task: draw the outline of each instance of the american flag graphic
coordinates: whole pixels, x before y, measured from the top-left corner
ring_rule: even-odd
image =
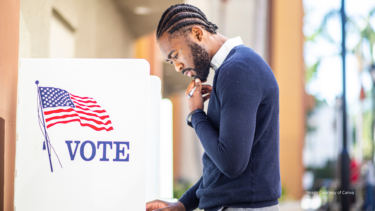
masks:
[[[46,127],[49,128],[57,124],[64,124],[72,122],[79,122],[81,126],[89,127],[97,131],[106,130],[104,131],[109,131],[113,130],[112,123],[109,116],[104,109],[102,109],[98,103],[92,98],[88,97],[82,97],[72,94],[65,90],[59,88],[49,87],[39,87],[39,91],[45,120]]]

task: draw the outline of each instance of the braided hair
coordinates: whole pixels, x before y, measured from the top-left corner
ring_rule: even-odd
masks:
[[[199,25],[203,27],[207,31],[215,35],[218,28],[216,25],[208,21],[204,13],[198,8],[194,6],[187,4],[176,4],[168,8],[163,14],[160,20],[157,29],[156,34],[157,40],[161,37],[163,33],[167,31],[169,34],[173,34],[173,33],[182,29],[185,27],[192,25]]]

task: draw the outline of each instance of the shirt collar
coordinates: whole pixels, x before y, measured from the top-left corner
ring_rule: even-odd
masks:
[[[213,57],[211,61],[211,65],[214,71],[215,71],[219,68],[226,58],[227,56],[233,48],[239,45],[243,44],[242,40],[238,35],[237,37],[229,39],[225,42]]]

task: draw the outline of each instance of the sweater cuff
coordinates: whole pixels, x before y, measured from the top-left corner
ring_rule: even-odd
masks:
[[[194,113],[191,117],[191,122],[193,126],[193,128],[196,128],[196,125],[202,120],[206,120],[206,116],[205,114],[201,112],[196,112],[198,113]]]
[[[182,203],[184,206],[186,211],[192,211],[197,208],[194,204],[192,204],[191,200],[187,194],[183,194],[183,195],[178,201]]]

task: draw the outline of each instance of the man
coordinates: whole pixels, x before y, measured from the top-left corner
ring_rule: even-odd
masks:
[[[158,200],[147,203],[146,207],[147,211],[155,210],[160,211],[189,211],[198,208],[210,211],[254,210],[271,211],[278,210],[278,199],[281,195],[279,163],[279,94],[278,85],[270,68],[259,55],[249,48],[243,45],[240,37],[229,39],[215,31],[219,28],[207,20],[205,15],[196,7],[185,4],[177,4],[167,9],[162,16],[157,29],[157,36],[158,44],[167,61],[175,65],[176,71],[196,79],[191,82],[186,91],[189,114],[188,119],[200,140],[205,151],[202,158],[204,167],[201,179],[192,187],[175,203],[170,203]],[[206,81],[211,66],[215,73],[212,87],[201,83]],[[206,116],[203,110],[203,102],[210,99]],[[195,88],[193,95],[188,95]]]

